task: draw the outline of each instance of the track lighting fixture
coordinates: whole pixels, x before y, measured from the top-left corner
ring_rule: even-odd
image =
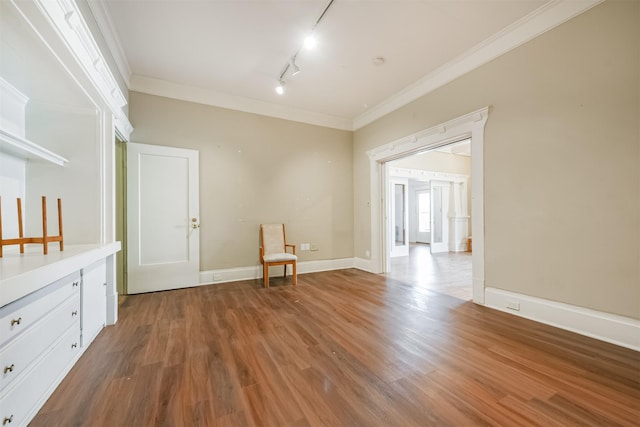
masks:
[[[284,95],[284,87],[285,83],[284,78],[287,73],[292,77],[300,73],[300,69],[295,62],[300,51],[300,47],[290,58],[283,68],[278,78],[279,84],[275,89],[279,95]],[[316,40],[313,32],[335,0],[329,0],[329,1],[322,13],[311,29],[309,36],[306,37],[303,44],[305,48],[310,49],[316,46]]]
[[[300,73],[300,69],[295,63],[295,56],[289,60],[289,69],[291,72],[290,76],[294,76]]]

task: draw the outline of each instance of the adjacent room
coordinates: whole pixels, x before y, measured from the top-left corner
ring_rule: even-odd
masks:
[[[5,426],[635,426],[640,424],[640,8],[638,0],[364,1],[5,0],[0,3],[0,419]]]
[[[389,277],[465,300],[472,300],[472,243],[470,207],[471,203],[471,142],[469,138],[422,153],[418,153],[387,163],[387,182],[388,194],[392,197],[386,197],[388,225],[390,233],[385,251],[389,256],[385,271]]]

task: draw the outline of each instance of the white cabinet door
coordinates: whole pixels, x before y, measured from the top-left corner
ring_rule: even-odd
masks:
[[[81,300],[82,300],[81,311],[82,346],[85,347],[90,344],[106,323],[106,260],[101,260],[93,264],[82,270],[82,277]]]
[[[153,145],[127,143],[127,290],[129,294],[180,288],[197,285],[199,281],[199,158],[198,151]]]

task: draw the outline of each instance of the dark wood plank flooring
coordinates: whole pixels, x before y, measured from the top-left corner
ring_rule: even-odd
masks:
[[[121,302],[119,323],[104,329],[32,422],[32,426],[456,426],[640,426],[640,353],[489,309],[387,277],[352,270],[299,275],[298,287],[275,277],[267,290],[257,280],[124,297]]]

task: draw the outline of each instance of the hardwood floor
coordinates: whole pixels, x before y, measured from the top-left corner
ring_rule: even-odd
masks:
[[[350,270],[299,275],[297,288],[277,277],[266,290],[258,280],[125,297],[121,303],[119,323],[104,329],[33,421],[32,426],[474,426],[498,425],[505,426],[636,426],[640,424],[640,353],[526,320],[379,275]]]
[[[391,258],[391,271],[385,275],[390,278],[402,281],[413,286],[431,290],[464,300],[472,300],[472,254],[468,252],[450,252],[431,254],[429,244],[411,243],[409,256]]]

